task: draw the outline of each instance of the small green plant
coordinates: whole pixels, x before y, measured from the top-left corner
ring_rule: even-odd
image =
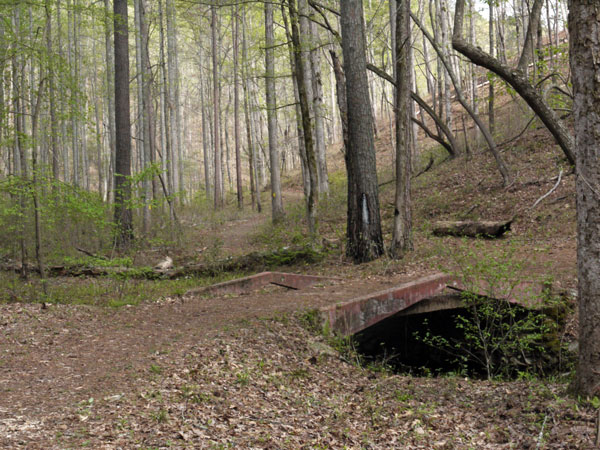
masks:
[[[516,257],[516,243],[511,243],[504,248],[486,251],[482,243],[469,242],[453,254],[458,267],[457,273],[466,289],[461,293],[462,312],[454,315],[454,323],[460,337],[447,337],[428,332],[417,336],[421,341],[450,355],[461,373],[477,371],[476,367],[482,368],[486,378],[526,377],[530,374],[544,375],[550,361],[556,365],[557,358],[549,354],[563,352],[561,340],[556,338],[564,319],[566,306],[561,299],[551,296],[548,290],[543,292],[541,298],[532,293],[520,292],[518,304],[509,300],[517,290],[523,291],[523,262]]]
[[[159,375],[162,373],[162,369],[160,366],[153,364],[152,364],[149,369],[151,373]]]
[[[155,420],[159,423],[167,423],[169,420],[169,415],[167,410],[163,408],[161,408],[161,409],[154,413],[153,416],[154,420]]]
[[[246,370],[244,370],[244,371],[236,373],[236,381],[239,385],[244,386],[248,385],[250,381],[250,373]]]

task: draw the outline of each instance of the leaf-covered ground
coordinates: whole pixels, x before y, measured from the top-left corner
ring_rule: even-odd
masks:
[[[132,354],[130,370],[115,375],[93,392],[78,386],[76,378],[62,387],[74,390],[57,396],[56,390],[50,393],[42,380],[30,379],[31,401],[22,403],[19,408],[0,399],[0,447],[41,449],[68,448],[254,448],[258,449],[419,448],[427,449],[488,448],[592,448],[595,435],[595,412],[591,407],[579,404],[565,394],[566,385],[539,381],[499,382],[474,381],[456,377],[438,378],[418,378],[395,375],[385,371],[362,368],[330,347],[324,338],[307,330],[302,324],[302,316],[285,314],[270,318],[233,321],[230,325],[183,336],[172,345],[149,351],[143,363]],[[80,328],[106,319],[62,311],[58,326]],[[13,319],[44,324],[46,319],[33,309],[13,308]],[[19,369],[0,367],[0,389],[7,384],[6,375]],[[34,327],[20,339],[34,339],[45,327]],[[4,308],[2,325],[8,329],[11,322]],[[68,334],[68,328],[53,331]],[[136,332],[143,331],[132,324]]]

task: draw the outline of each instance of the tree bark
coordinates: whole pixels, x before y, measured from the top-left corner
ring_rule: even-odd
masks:
[[[278,223],[282,221],[284,217],[284,212],[281,192],[280,169],[280,161],[277,140],[277,122],[275,74],[273,15],[273,4],[266,1],[264,5],[265,19],[265,58],[266,78],[265,82],[266,90],[266,102],[268,126],[268,135],[271,181],[271,193],[272,219],[273,223]]]
[[[319,37],[316,23],[310,22],[310,28],[311,42],[310,61],[312,81],[313,99],[313,106],[315,125],[315,138],[318,176],[319,192],[320,195],[328,195],[329,191],[329,185],[326,152],[325,129],[325,107],[323,97],[323,87],[320,52],[319,41]]]
[[[45,5],[46,19],[47,23],[46,27],[46,48],[48,55],[48,67],[47,71],[48,83],[49,109],[50,119],[50,150],[52,158],[52,173],[55,181],[59,181],[59,164],[58,141],[58,124],[56,118],[55,85],[54,76],[54,62],[52,40],[52,24],[51,5],[50,0],[46,0]]]
[[[115,163],[116,141],[115,111],[114,102],[114,51],[111,47],[111,37],[110,4],[109,0],[104,0],[106,14],[105,19],[105,45],[106,67],[106,80],[108,128],[108,143],[110,159],[109,170],[107,175],[108,181],[107,192],[114,193],[114,173]],[[65,162],[65,183],[67,180],[67,167]],[[66,132],[63,128],[63,136],[66,136]],[[63,155],[66,155],[66,149],[63,149]],[[58,26],[60,29],[60,21],[58,21]],[[62,111],[62,102],[61,104],[61,113]],[[107,201],[111,199],[107,198]]]
[[[310,190],[307,201],[307,213],[309,232],[314,237],[318,232],[317,216],[318,194],[318,187],[317,164],[314,148],[313,134],[310,111],[310,100],[307,91],[310,83],[305,78],[306,73],[305,62],[302,57],[300,35],[298,24],[299,19],[296,7],[296,0],[289,0],[289,7],[296,73],[302,117],[304,139],[310,183]]]
[[[495,130],[495,97],[494,82],[493,78],[490,78],[488,88],[488,125],[490,133],[493,135]],[[488,21],[489,31],[489,51],[490,55],[494,55],[494,2],[489,2],[489,17]]]
[[[349,145],[348,141],[349,137],[348,132],[348,114],[347,107],[348,107],[346,95],[346,84],[345,75],[340,61],[334,50],[330,50],[334,72],[336,79],[336,92],[338,101],[338,105],[342,126],[342,130],[344,146],[344,154],[346,153]]]
[[[256,167],[256,151],[255,151],[250,113],[249,98],[250,94],[249,83],[249,78],[247,72],[248,56],[246,34],[246,25],[245,16],[243,16],[242,23],[242,56],[244,103],[244,110],[246,126],[249,167],[250,182],[250,186],[253,208],[256,204],[256,208],[259,213],[262,211],[262,207]]]
[[[128,13],[126,0],[114,0],[114,50],[115,72],[115,108],[116,142],[115,189],[115,221],[117,225],[116,243],[120,248],[128,248],[133,238],[132,212],[128,204],[131,200],[131,186],[129,178],[131,174],[131,135],[130,112],[129,70],[128,26],[127,21]]]
[[[298,137],[298,151],[300,159],[303,184],[303,190],[306,202],[308,201],[310,190],[310,174],[305,146],[302,117],[302,110],[300,104],[300,100],[298,86],[298,69],[296,66],[294,54],[295,50],[292,41],[292,37],[284,7],[282,6],[282,14],[288,42],[288,46],[290,61],[292,72],[292,78],[294,93],[296,126]]]
[[[348,147],[345,156],[348,179],[347,255],[357,263],[369,261],[377,258],[384,253],[381,228],[373,128],[373,120],[366,67],[365,40],[362,0],[344,0],[341,4],[341,25],[348,114]]]
[[[213,110],[214,138],[214,175],[215,179],[214,186],[214,205],[215,209],[221,209],[224,205],[223,183],[222,170],[222,154],[220,142],[220,94],[219,77],[218,54],[218,19],[216,6],[211,6],[212,52],[213,74]]]
[[[240,139],[241,141],[240,130],[239,103],[239,24],[238,5],[236,4],[233,10],[233,28],[234,26],[233,41],[234,77],[234,129],[235,149],[236,171],[236,184],[238,208],[243,209],[243,194],[242,173]]]
[[[598,244],[600,237],[600,210],[598,206],[600,199],[600,47],[598,39],[600,32],[600,4],[586,0],[569,0],[570,59],[574,93],[574,111],[576,162],[577,228],[578,246],[577,261],[579,282],[578,287],[579,313],[579,356],[574,389],[582,396],[591,397],[600,395],[600,303],[600,248]]]
[[[412,162],[412,146],[413,140],[411,134],[410,106],[411,98],[410,54],[409,49],[411,40],[410,25],[410,0],[399,0],[396,17],[396,84],[395,107],[396,129],[396,183],[393,234],[390,250],[391,256],[397,258],[402,257],[405,253],[413,249],[412,234],[411,174]]]

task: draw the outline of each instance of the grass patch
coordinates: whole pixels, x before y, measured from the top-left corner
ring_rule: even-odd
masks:
[[[169,297],[182,295],[192,288],[207,286],[240,276],[240,273],[229,273],[213,277],[194,277],[170,280],[123,279],[108,277],[85,278],[83,277],[46,279],[43,284],[38,278],[23,280],[13,274],[5,273],[0,273],[0,303],[20,302],[27,303],[44,303],[74,305],[84,305],[116,308],[128,305],[136,305],[145,301],[154,301],[163,297]]]

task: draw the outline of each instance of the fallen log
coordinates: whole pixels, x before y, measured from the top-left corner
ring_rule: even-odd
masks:
[[[274,268],[299,264],[312,264],[320,261],[325,257],[325,253],[315,250],[310,247],[292,247],[261,253],[255,252],[233,258],[229,258],[205,264],[190,264],[175,268],[163,269],[159,267],[135,267],[111,266],[107,267],[78,265],[56,265],[47,267],[47,275],[51,277],[101,277],[105,276],[120,277],[130,279],[174,279],[192,276],[202,277],[207,276],[214,276],[227,272],[256,272]],[[0,271],[19,272],[22,267],[18,264],[9,264],[0,264]],[[29,272],[36,273],[37,267],[28,263],[27,267]]]
[[[489,238],[496,238],[500,237],[510,229],[513,219],[506,221],[439,221],[434,224],[433,230],[433,234],[437,236],[480,237]]]

